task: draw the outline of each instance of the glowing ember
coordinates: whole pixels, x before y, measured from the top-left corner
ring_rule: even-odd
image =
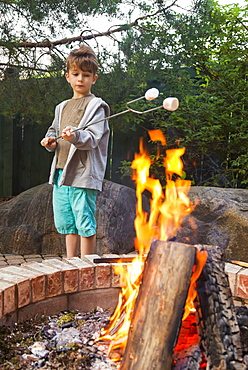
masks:
[[[144,257],[149,251],[151,243],[155,239],[165,241],[173,237],[180,226],[183,218],[191,213],[194,208],[187,195],[190,188],[190,181],[181,179],[183,172],[183,164],[181,157],[185,152],[185,148],[166,150],[166,155],[164,161],[166,184],[166,190],[164,191],[159,180],[149,177],[151,162],[150,156],[145,152],[142,141],[140,141],[140,153],[135,155],[132,165],[134,171],[133,178],[136,183],[136,194],[137,200],[135,226],[136,233],[135,246],[139,253],[136,259],[130,264],[123,265],[118,263],[115,267],[115,273],[120,274],[121,286],[121,290],[118,303],[115,311],[111,318],[108,326],[102,330],[102,334],[98,341],[109,343],[109,357],[114,361],[120,361],[125,351],[130,324],[135,303],[138,294],[144,266]],[[185,319],[192,309],[195,296],[195,283],[206,260],[206,254],[199,252],[197,256],[197,263],[191,279],[191,285],[184,316]],[[144,213],[142,205],[142,194],[146,189],[151,193],[150,208],[150,214]],[[166,140],[163,134],[160,130],[148,131],[152,141],[160,141],[162,145],[166,145]],[[175,175],[177,176],[176,180],[172,180]]]

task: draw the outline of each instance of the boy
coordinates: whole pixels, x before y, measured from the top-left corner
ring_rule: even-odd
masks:
[[[109,127],[106,119],[98,123],[89,125],[110,115],[109,106],[100,98],[95,97],[91,92],[91,88],[95,83],[98,77],[96,73],[98,66],[96,55],[90,47],[84,45],[77,49],[72,51],[69,55],[66,62],[67,68],[66,78],[73,91],[73,98],[62,102],[55,108],[55,117],[53,121],[41,143],[47,150],[55,152],[50,174],[49,183],[53,184],[53,205],[55,225],[59,233],[66,235],[66,249],[68,258],[77,256],[79,244],[81,248],[81,259],[84,255],[94,253],[96,238],[96,224],[95,215],[97,193],[102,190],[102,184],[106,167],[109,132]],[[82,126],[82,130],[75,131],[73,130]],[[54,140],[57,136],[62,136],[62,139]]]

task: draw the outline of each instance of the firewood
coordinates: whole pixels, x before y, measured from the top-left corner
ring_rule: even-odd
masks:
[[[222,256],[222,251],[219,247],[209,246],[195,246],[200,250],[204,249],[208,251],[208,258],[200,277],[197,281],[198,300],[196,302],[196,307],[199,318],[199,334],[204,348],[208,363],[210,369],[232,370],[233,369],[242,370],[247,368],[243,361],[243,357],[240,333],[234,305],[227,275],[225,272],[225,265]]]
[[[202,352],[199,345],[195,343],[193,345],[187,348],[181,353],[180,352],[180,356],[176,357],[174,353],[173,359],[175,360],[175,364],[173,366],[173,370],[197,370],[200,368],[200,364],[202,359]]]
[[[195,259],[195,253],[196,249],[193,246],[179,243],[156,241],[152,245],[146,261],[141,286],[135,306],[129,331],[128,340],[121,367],[122,370],[142,370],[146,369],[167,370],[171,369],[173,349],[175,345],[181,322],[193,267]]]

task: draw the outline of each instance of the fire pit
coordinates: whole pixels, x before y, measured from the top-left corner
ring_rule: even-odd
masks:
[[[3,297],[3,320],[8,320],[6,313],[17,310],[17,318],[25,319],[25,307],[31,303],[34,309],[40,308],[37,302],[48,298],[41,309],[50,308],[55,296],[61,296],[68,310],[77,309],[80,304],[86,305],[92,302],[89,290],[98,288],[107,297],[112,294],[117,305],[108,325],[104,328],[97,342],[109,345],[109,357],[118,363],[118,367],[123,370],[156,369],[198,369],[202,367],[213,369],[247,369],[247,355],[245,347],[241,343],[240,332],[221,250],[215,246],[190,245],[171,241],[184,218],[189,216],[194,207],[187,196],[190,186],[190,181],[181,179],[183,164],[180,157],[184,154],[185,148],[180,148],[166,151],[165,165],[166,169],[166,190],[164,191],[158,180],[149,177],[150,159],[143,150],[142,141],[140,147],[141,153],[135,157],[132,166],[136,183],[137,213],[135,224],[137,238],[135,244],[138,252],[131,261],[114,261],[122,263],[110,264],[98,264],[98,256],[87,256],[91,263],[78,259],[68,259],[56,262],[56,269],[47,262],[46,267],[41,264],[26,264],[22,273],[26,278],[20,277],[17,271],[14,280],[18,288],[12,286],[5,275],[5,285]],[[151,191],[151,208],[149,216],[142,210],[142,194],[145,190]],[[184,321],[195,328],[193,335],[194,340],[188,341],[184,330],[187,326]],[[151,140],[166,141],[161,132],[151,134]],[[107,289],[120,286],[121,290],[117,303],[117,290]],[[7,299],[11,294],[15,297],[11,302]],[[32,271],[31,276],[27,274],[27,270]],[[183,341],[191,345],[182,345]],[[106,280],[111,285],[105,286]],[[97,290],[94,295],[99,298]]]
[[[191,310],[196,310],[199,318],[199,343],[203,346],[208,367],[216,369],[245,369],[246,365],[241,344],[237,320],[235,314],[229,286],[220,257],[215,261],[217,255],[216,248],[210,248],[167,242],[174,238],[183,218],[191,213],[194,207],[187,196],[190,185],[189,181],[181,179],[183,164],[180,157],[184,154],[185,148],[167,150],[164,161],[166,172],[166,188],[164,192],[159,180],[149,177],[149,171],[151,163],[150,156],[145,153],[143,144],[141,140],[140,145],[140,153],[135,156],[132,166],[136,183],[137,208],[135,221],[136,235],[136,247],[139,253],[131,268],[118,270],[123,281],[122,290],[116,310],[110,320],[110,325],[103,331],[99,341],[109,341],[111,358],[116,361],[121,361],[120,368],[124,370],[140,370],[146,368],[159,370],[166,369],[171,370],[173,353],[181,323],[189,314]],[[149,216],[142,210],[142,193],[146,190],[151,192],[151,208]],[[163,145],[167,142],[160,131],[149,133],[151,140],[160,141]],[[201,271],[207,261],[212,264],[205,275],[205,281],[201,283]],[[143,258],[144,254],[148,254],[144,265]],[[158,241],[151,244],[154,239]]]
[[[82,312],[86,312],[99,306],[111,308],[110,312],[112,312],[117,303],[120,283],[119,276],[114,273],[113,269],[117,260],[121,257],[129,262],[122,262],[125,269],[134,255],[119,256],[107,255],[102,257],[95,255],[83,261],[77,258],[61,261],[51,259],[38,263],[34,262],[18,267],[9,267],[0,269],[0,279],[2,306],[4,313],[1,309],[1,324],[16,327],[15,323],[28,322],[31,318],[35,320],[44,315],[58,315],[58,311],[73,310],[78,309]],[[199,343],[199,322],[203,323],[205,319],[198,320],[193,312],[182,324],[177,343],[174,349],[173,358],[175,369],[198,369],[200,363],[204,364],[203,352],[202,348],[204,336]],[[247,341],[247,309],[243,306],[235,308],[239,311],[237,315],[241,329],[244,358],[248,354]],[[237,273],[238,269],[237,265],[226,264],[221,260],[219,264],[219,249],[209,246],[202,246],[214,250],[213,254],[217,259],[218,273],[226,282],[227,276],[223,271],[224,265],[229,272],[233,268]],[[26,284],[31,285],[29,303],[23,306]],[[246,277],[248,271],[239,266],[239,275],[236,275],[235,281],[241,280]],[[229,273],[232,291],[241,292],[242,286],[233,286],[234,281],[232,273]],[[240,293],[240,296],[234,296],[236,305],[240,304],[241,297],[246,298]],[[79,280],[71,278],[75,275],[75,269],[82,282],[78,285]],[[212,270],[211,261],[209,267],[207,262],[204,268]],[[53,289],[52,282],[57,282],[57,290]],[[43,292],[41,288],[43,279],[45,288]],[[225,320],[226,313],[221,302]],[[58,273],[63,279],[58,279]],[[211,288],[209,292],[217,290]],[[246,314],[241,314],[243,309]],[[212,334],[207,333],[212,339]],[[229,284],[225,289],[229,289]],[[246,297],[248,303],[248,293]],[[99,263],[102,259],[103,263]],[[39,284],[40,288],[38,293]]]

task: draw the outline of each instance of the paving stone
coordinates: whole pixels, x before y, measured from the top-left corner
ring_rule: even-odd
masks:
[[[0,261],[0,268],[8,266],[8,263],[4,261]]]
[[[86,255],[82,258],[84,259],[82,260],[89,261],[93,264],[94,264],[93,260],[96,258],[102,258],[98,255],[96,254],[92,254],[90,255]]]
[[[85,267],[80,269],[79,274],[79,291],[91,290],[95,288],[95,268],[92,266],[88,267]]]
[[[248,297],[248,269],[242,269],[242,270],[238,272],[237,277],[237,295],[238,297],[247,299]]]
[[[64,290],[65,293],[68,293],[77,292],[79,288],[79,275],[78,268],[67,263],[67,262],[56,259],[50,259],[43,261],[43,263],[49,266],[53,266],[61,270],[63,274]]]
[[[237,293],[237,274],[242,268],[241,266],[235,265],[231,263],[226,263],[225,266],[225,272],[227,273],[230,287],[233,295],[235,296]]]
[[[42,257],[33,257],[29,258],[25,258],[25,260],[27,263],[30,262],[36,262],[40,263],[44,260],[43,259]]]
[[[10,266],[6,268],[5,267],[5,272],[11,274],[11,273],[26,277],[26,278],[30,279],[31,283],[31,300],[32,302],[36,302],[45,299],[46,293],[46,284],[45,286],[46,279],[44,274],[38,271],[26,269],[25,267],[17,266]]]
[[[31,254],[27,255],[23,255],[24,259],[30,258],[28,259],[33,258],[39,258],[43,257],[39,254]]]
[[[2,292],[2,305],[3,309],[2,312],[2,316],[3,316],[16,310],[17,306],[16,301],[16,286],[9,282],[4,281],[0,281],[0,292]],[[1,312],[0,314],[1,316]]]
[[[1,269],[0,274],[0,279],[1,281],[5,281],[17,286],[17,307],[19,308],[24,306],[30,303],[31,299],[31,284],[29,279],[24,276],[12,273],[6,273],[5,270],[7,269]]]
[[[90,267],[90,266],[94,266],[95,264],[90,261],[91,260],[82,259],[78,257],[74,257],[70,258],[65,258],[62,260],[73,265],[79,268]]]
[[[95,284],[96,288],[109,288],[111,285],[111,265],[109,264],[100,264],[95,267],[95,272],[96,270],[95,277]]]
[[[24,259],[20,259],[16,258],[17,259],[8,259],[7,262],[8,265],[20,265],[26,261]]]
[[[21,259],[24,260],[24,257],[21,255],[6,255],[5,258],[10,261],[13,260],[17,259]]]
[[[47,276],[46,297],[51,297],[56,296],[62,294],[63,290],[62,278],[62,274],[61,270],[58,269],[41,263],[34,262],[30,262],[28,263],[24,263],[22,266],[28,269],[36,271],[40,273],[42,273]]]
[[[120,285],[120,275],[115,272],[115,266],[119,264],[112,264],[111,267],[111,286],[114,287],[119,287]]]

